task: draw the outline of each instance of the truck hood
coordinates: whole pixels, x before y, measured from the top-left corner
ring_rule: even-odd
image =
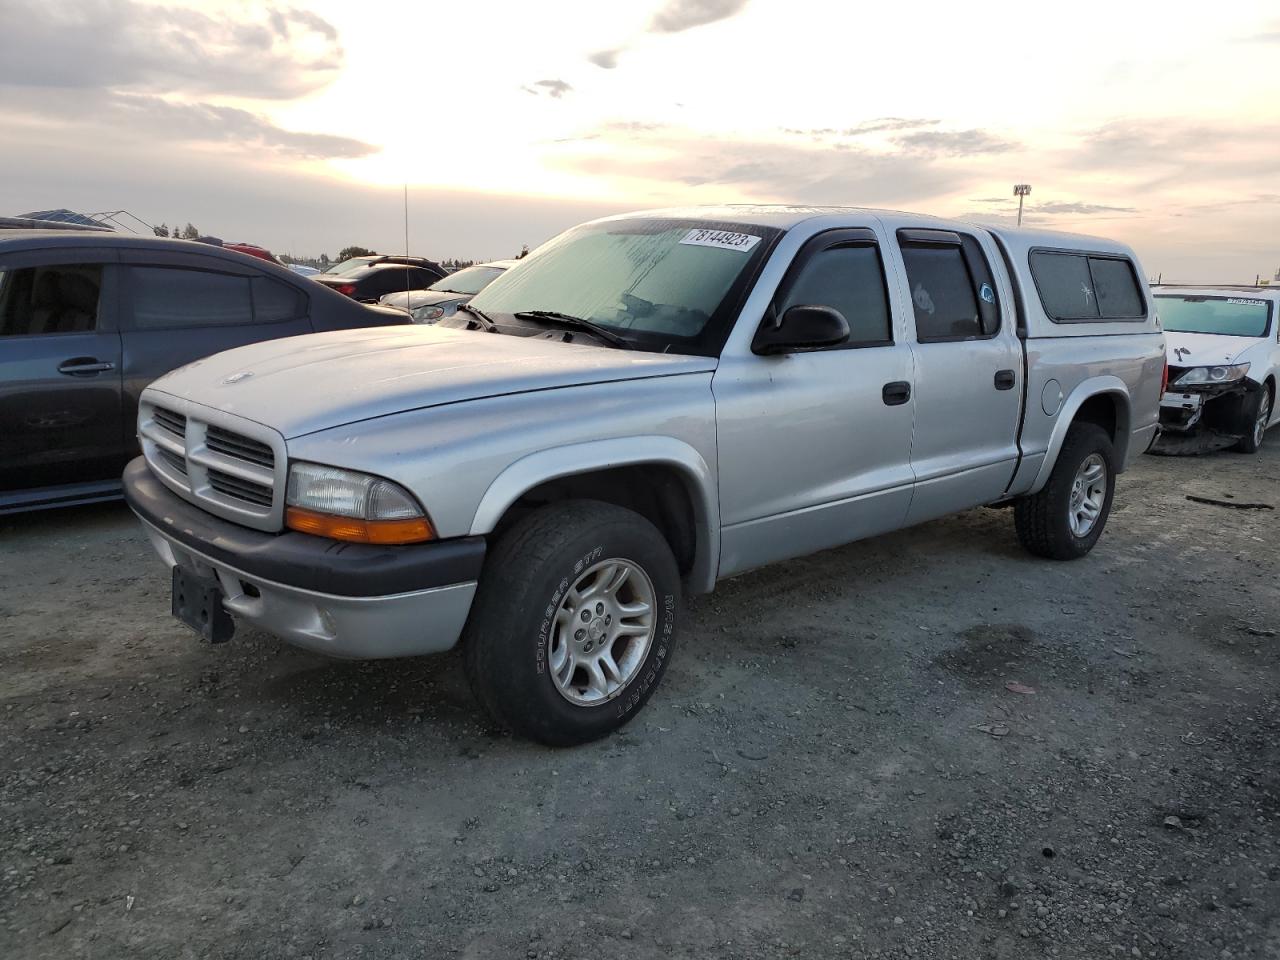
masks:
[[[1243,352],[1258,342],[1256,338],[1208,334],[1165,331],[1168,361],[1171,366],[1186,367],[1219,365],[1232,363]]]
[[[268,341],[237,348],[191,363],[160,378],[149,389],[241,416],[278,430],[287,439],[359,421],[425,407],[546,389],[710,371],[717,365],[714,358],[632,351],[548,339],[419,326],[404,326],[341,331]]]

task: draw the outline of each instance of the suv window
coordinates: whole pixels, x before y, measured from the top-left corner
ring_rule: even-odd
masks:
[[[0,336],[27,336],[49,334],[90,332],[96,328],[102,269],[100,265],[61,265],[25,268],[0,273]]]
[[[1128,259],[1063,251],[1036,250],[1030,254],[1030,268],[1046,313],[1053,322],[1076,322],[1096,320],[1145,320],[1146,306],[1132,265]]]
[[[133,267],[131,271],[132,304],[134,324],[139,329],[154,329],[245,324],[254,321],[249,277],[207,271],[165,267]]]
[[[877,246],[869,243],[854,244],[841,244],[819,251],[807,259],[777,308],[780,313],[795,305],[817,305],[831,307],[843,315],[851,329],[847,345],[860,346],[887,344],[893,342],[883,269]]]
[[[902,230],[899,236],[914,314],[918,342],[929,342],[973,339],[993,336],[999,331],[999,312],[992,273],[979,244],[972,236],[933,230]]]

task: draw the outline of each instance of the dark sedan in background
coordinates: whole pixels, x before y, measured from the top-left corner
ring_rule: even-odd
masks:
[[[151,380],[192,360],[247,343],[320,331],[407,323],[404,313],[362,305],[273,263],[202,243],[92,231],[0,229],[0,513],[108,499],[119,494],[119,479],[126,462],[137,455],[136,422],[138,395]]]
[[[445,270],[433,261],[420,258],[395,256],[375,256],[350,258],[311,279],[355,300],[371,303],[392,292],[423,289],[446,276]]]
[[[456,313],[457,309],[504,272],[517,264],[519,260],[504,260],[480,264],[458,270],[425,288],[387,294],[378,301],[381,305],[391,307],[408,312],[415,323],[431,324]]]

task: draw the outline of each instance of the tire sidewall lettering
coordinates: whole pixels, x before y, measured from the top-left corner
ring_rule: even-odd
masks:
[[[550,640],[556,613],[572,582],[569,577],[561,577],[544,611],[544,616],[539,626],[535,647],[535,670],[538,675],[546,674]],[[597,545],[573,564],[573,580],[604,554],[604,545]]]

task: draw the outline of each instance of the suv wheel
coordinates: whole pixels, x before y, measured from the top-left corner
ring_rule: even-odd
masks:
[[[1257,406],[1251,411],[1252,416],[1246,415],[1242,424],[1244,435],[1232,448],[1237,451],[1248,454],[1254,454],[1260,449],[1271,417],[1273,401],[1270,385],[1264,383],[1258,394]]]
[[[540,508],[517,523],[498,542],[487,559],[463,640],[466,671],[474,693],[495,721],[514,732],[549,745],[566,746],[597,739],[625,724],[647,700],[663,675],[672,653],[680,604],[680,580],[676,563],[666,540],[649,521],[628,509],[593,501],[569,501]]]
[[[1047,484],[1039,493],[1016,501],[1015,526],[1019,540],[1028,551],[1036,555],[1057,560],[1075,559],[1086,555],[1098,540],[1107,521],[1113,500],[1115,476],[1113,447],[1105,431],[1092,423],[1075,423],[1070,427]]]

